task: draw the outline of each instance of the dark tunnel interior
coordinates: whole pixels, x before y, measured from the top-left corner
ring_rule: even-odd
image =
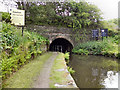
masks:
[[[66,52],[71,52],[73,48],[73,45],[67,40],[63,38],[58,38],[53,41],[52,42],[50,45],[49,50],[52,51],[61,52],[65,53]]]

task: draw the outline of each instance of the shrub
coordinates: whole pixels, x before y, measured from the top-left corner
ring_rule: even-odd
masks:
[[[64,55],[64,57],[66,61],[67,65],[69,62],[69,56],[70,58],[69,52],[66,52]]]
[[[2,21],[9,22],[10,22],[10,14],[6,12],[2,12]]]
[[[89,54],[93,54],[97,55],[98,54],[107,55],[107,54],[111,55],[115,53],[118,53],[118,38],[116,35],[113,39],[113,37],[104,38],[104,39],[102,42],[101,40],[97,41],[91,41],[79,44],[72,50],[73,53],[84,54],[88,55]]]
[[[67,54],[66,52],[64,56],[66,60],[69,60],[69,55],[70,57],[69,52],[67,52]]]
[[[25,31],[24,34],[24,36],[21,36],[20,31],[21,30],[19,30],[13,26],[10,26],[12,25],[6,23],[2,23],[3,25],[2,33],[2,37],[1,46],[2,50],[0,54],[0,58],[2,58],[1,63],[2,61],[2,78],[5,79],[12,73],[18,70],[21,66],[30,61],[30,59],[35,58],[37,55],[42,53],[44,49],[41,49],[45,47],[41,47],[46,45],[46,41],[48,41],[43,37],[41,36],[36,33]]]
[[[117,56],[120,60],[120,53],[118,53]]]
[[[83,54],[88,55],[89,53],[89,51],[85,49],[78,49],[80,50],[73,49],[72,52],[77,53],[83,55]]]

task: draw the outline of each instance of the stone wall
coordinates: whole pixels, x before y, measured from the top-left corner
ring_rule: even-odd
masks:
[[[82,42],[88,41],[93,39],[92,38],[91,30],[87,30],[84,34],[82,29],[80,33],[79,31],[79,34],[78,39],[75,39],[76,35],[72,28],[68,28],[59,26],[54,27],[56,26],[44,26],[32,25],[28,25],[26,28],[31,31],[33,31],[39,33],[41,35],[42,35],[50,40],[51,43],[55,38],[59,37],[63,38],[62,37],[66,39],[71,42],[72,45],[73,43],[74,47],[77,43]]]

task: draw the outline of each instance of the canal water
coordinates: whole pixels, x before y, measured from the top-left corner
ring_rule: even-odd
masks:
[[[118,77],[120,74],[118,74],[118,72],[120,73],[118,70],[118,60],[116,59],[111,58],[102,56],[98,56],[88,55],[89,56],[83,55],[72,55],[70,61],[69,66],[71,66],[75,71],[76,72],[72,75],[76,83],[79,88],[118,88]]]

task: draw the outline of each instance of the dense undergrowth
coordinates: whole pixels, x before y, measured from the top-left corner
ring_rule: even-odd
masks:
[[[30,62],[22,67],[22,68],[15,73],[16,74],[11,75],[11,77],[6,80],[4,80],[6,81],[2,83],[2,88],[33,88],[34,86],[34,84],[38,78],[39,74],[40,76],[40,72],[41,72],[45,62],[50,58],[53,53],[49,52],[47,53],[42,54],[44,55],[39,55]]]
[[[78,44],[72,51],[73,53],[82,54],[80,55],[84,54],[86,55],[90,54],[99,55],[114,56],[118,58],[120,58],[120,56],[118,52],[118,46],[119,36],[117,35],[114,37],[112,37],[104,38],[102,42],[102,40],[96,41],[91,41],[83,43]]]
[[[41,36],[36,33],[25,31],[24,32],[24,36],[21,36],[21,30],[16,28],[16,27],[13,26],[8,23],[3,22],[2,25],[2,32],[1,30],[2,35],[2,39],[0,43],[1,43],[0,49],[2,50],[0,54],[0,56],[2,64],[1,63],[2,71],[2,76],[1,76],[3,80],[10,76],[12,73],[17,71],[21,67],[25,64],[27,63],[34,58],[39,54],[43,53],[46,49],[46,42],[48,42],[48,40]]]

